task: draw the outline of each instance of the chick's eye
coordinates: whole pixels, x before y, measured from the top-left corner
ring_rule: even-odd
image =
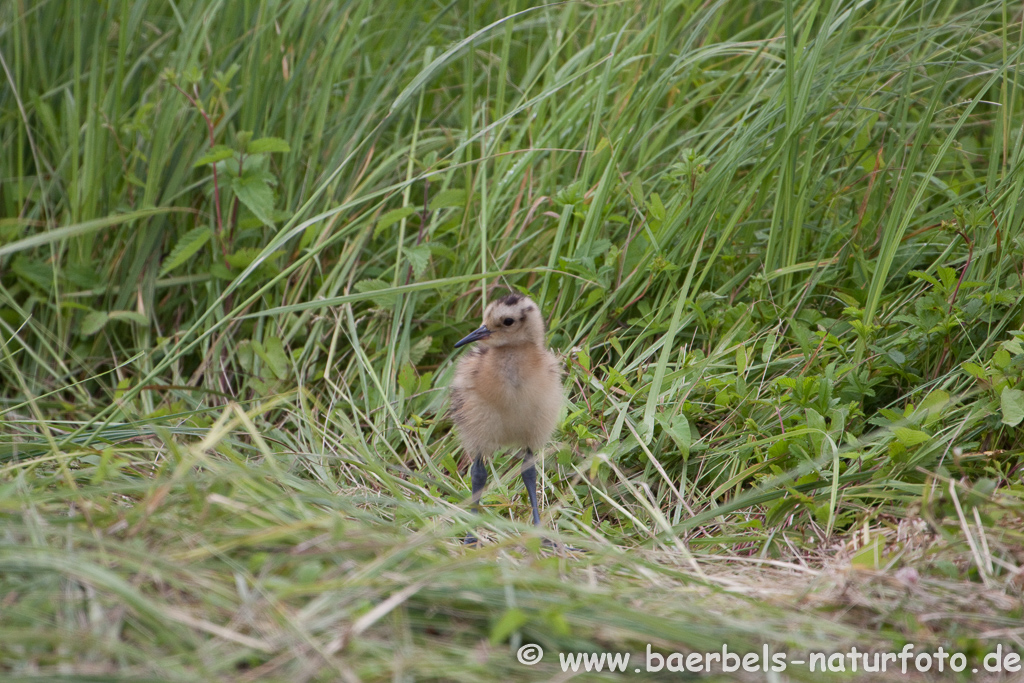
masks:
[[[510,317],[509,318],[505,318],[502,323],[506,326],[510,326],[514,323],[514,319]]]

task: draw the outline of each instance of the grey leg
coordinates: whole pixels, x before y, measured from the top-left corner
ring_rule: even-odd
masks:
[[[480,508],[479,503],[488,478],[488,472],[487,467],[483,460],[482,456],[477,455],[470,469],[472,490],[471,505],[474,512],[480,513]],[[479,540],[471,531],[464,539],[465,545],[475,546],[479,545]]]
[[[471,467],[472,501],[472,506],[475,512],[479,512],[479,503],[488,478],[488,470],[486,465],[483,460],[482,456],[478,455]]]
[[[533,453],[530,449],[526,449],[526,456],[524,459],[521,475],[532,507],[532,521],[535,526],[540,526],[540,520],[538,507],[536,486],[537,476]]]

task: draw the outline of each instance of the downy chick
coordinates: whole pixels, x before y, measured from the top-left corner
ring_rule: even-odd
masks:
[[[496,450],[506,447],[524,448],[525,454],[521,475],[531,503],[533,525],[540,525],[537,499],[534,454],[544,446],[554,431],[563,398],[560,363],[557,358],[544,344],[544,325],[538,306],[529,298],[516,292],[491,302],[484,311],[482,326],[455,344],[456,348],[474,342],[478,344],[459,361],[451,387],[452,417],[461,443],[471,459],[472,503],[476,511],[489,474],[485,460]],[[471,533],[465,541],[476,545],[477,540]]]

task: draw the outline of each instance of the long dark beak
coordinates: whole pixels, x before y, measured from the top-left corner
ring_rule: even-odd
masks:
[[[484,325],[483,325],[459,341],[454,346],[455,349],[465,345],[485,338],[491,335],[491,331]]]

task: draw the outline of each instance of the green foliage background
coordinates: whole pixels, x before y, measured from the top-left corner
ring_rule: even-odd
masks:
[[[1020,622],[1023,550],[1020,422],[1024,421],[1022,13],[1007,2],[790,2],[442,3],[14,0],[0,5],[0,667],[7,680],[504,680],[556,674],[553,651],[758,648],[953,646],[980,657]],[[528,509],[511,456],[496,459],[483,550],[464,550],[457,541],[476,520],[464,510],[468,487],[443,406],[457,339],[475,326],[483,303],[510,287],[531,294],[548,316],[550,345],[565,357],[569,405],[541,475],[547,533],[588,553],[548,553],[522,524]],[[544,664],[527,669],[513,655],[523,641],[550,649]]]

